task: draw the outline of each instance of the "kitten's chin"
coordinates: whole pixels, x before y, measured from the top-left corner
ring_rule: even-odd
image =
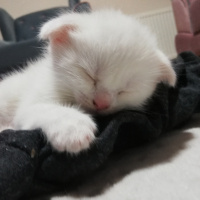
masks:
[[[99,110],[91,109],[90,111],[86,111],[93,115],[107,115],[115,113],[119,111],[120,110],[111,109]]]
[[[116,112],[109,109],[101,110],[96,110],[96,109],[83,106],[80,106],[82,110],[83,110],[89,114],[94,115],[105,115],[110,114],[114,112]]]
[[[124,107],[120,107],[116,108],[117,107],[112,107],[112,106],[106,109],[99,110],[94,108],[95,107],[90,107],[86,105],[80,104],[79,103],[80,108],[87,113],[93,115],[107,115],[115,113],[128,108]]]
[[[131,111],[129,110],[136,111],[142,111],[143,109],[143,107],[142,106],[138,107],[134,107],[126,106],[128,107],[123,107],[116,109],[118,108],[111,108],[103,110],[99,110],[91,109],[91,108],[87,110],[88,109],[84,109],[86,112],[92,115],[109,115],[123,111],[127,111],[127,110]]]
[[[110,111],[104,111],[106,110],[102,111],[94,110],[89,113],[90,114],[95,116],[96,114],[96,116],[99,115],[108,115],[114,113]]]

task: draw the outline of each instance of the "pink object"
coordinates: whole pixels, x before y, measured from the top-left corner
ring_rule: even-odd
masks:
[[[97,111],[98,110],[105,110],[110,107],[111,102],[111,98],[109,94],[105,92],[99,92],[101,93],[97,93],[94,98],[93,103]]]
[[[175,38],[175,42],[177,53],[180,53],[184,51],[191,51],[197,54],[198,55],[200,55],[200,0],[172,0],[172,5],[176,24],[177,30],[177,34]]]

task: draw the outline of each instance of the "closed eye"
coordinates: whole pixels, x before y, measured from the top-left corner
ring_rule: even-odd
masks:
[[[85,72],[88,77],[92,80],[94,81],[95,80],[89,73]]]
[[[96,86],[97,80],[96,82],[96,78],[95,80],[91,75],[86,72],[86,74],[93,82],[94,86]]]
[[[96,79],[91,76],[86,70],[82,68],[83,70],[83,71],[88,78],[93,81],[94,85],[96,85],[96,81],[97,83]]]
[[[126,92],[124,91],[120,91],[119,90],[118,95],[124,94]]]
[[[119,95],[128,94],[132,93],[132,90],[126,89],[122,90],[120,90],[116,93]]]

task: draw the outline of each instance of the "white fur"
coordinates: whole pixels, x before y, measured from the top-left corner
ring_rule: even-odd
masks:
[[[158,48],[154,37],[149,30],[134,19],[133,17],[124,15],[121,12],[112,10],[103,10],[88,14],[68,13],[47,22],[42,28],[40,34],[40,38],[50,40],[46,53],[38,61],[30,63],[25,70],[8,75],[0,84],[0,121],[2,125],[11,124],[16,129],[27,129],[42,128],[46,135],[48,140],[56,150],[62,151],[77,152],[83,149],[87,149],[95,137],[96,125],[88,114],[83,113],[82,109],[89,112],[96,110],[93,101],[97,96],[108,96],[108,101],[109,107],[101,111],[103,113],[108,113],[128,107],[138,109],[142,107],[155,90],[157,83],[161,82],[165,82],[172,86],[175,85],[176,77],[168,59]],[[81,107],[71,107],[75,105]]]

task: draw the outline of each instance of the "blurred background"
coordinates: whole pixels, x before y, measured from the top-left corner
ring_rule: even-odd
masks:
[[[169,58],[174,58],[177,54],[175,48],[174,40],[176,33],[176,29],[172,9],[171,0],[89,0],[85,2],[90,3],[92,10],[96,10],[104,8],[114,8],[122,10],[126,14],[136,15],[142,22],[150,27],[152,31],[156,34],[158,41],[159,46]],[[0,7],[6,10],[14,19],[29,13],[55,7],[68,6],[68,0],[13,0],[0,0]],[[0,34],[0,40],[2,37]]]
[[[92,9],[96,10],[97,9],[110,7],[119,9],[128,14],[135,14],[147,12],[161,9],[171,7],[171,1],[169,0],[89,0],[86,2],[89,2],[92,8]],[[28,13],[33,12],[40,10],[54,7],[59,6],[64,6],[68,5],[68,1],[66,0],[13,0],[0,0],[0,7],[5,9],[15,18]]]

